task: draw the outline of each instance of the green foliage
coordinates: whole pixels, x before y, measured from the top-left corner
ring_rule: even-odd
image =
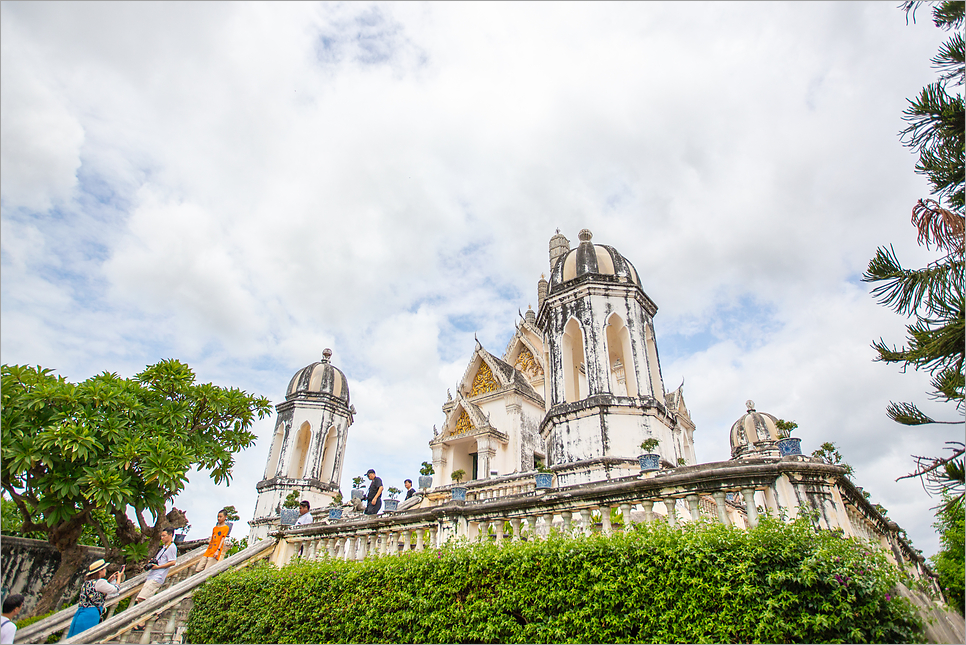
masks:
[[[791,433],[799,427],[795,421],[787,421],[783,419],[778,419],[776,422],[776,427],[781,433],[783,437],[789,437]]]
[[[354,489],[361,489],[365,478],[361,476],[357,476],[352,479]]]
[[[248,538],[246,537],[240,540],[236,540],[232,539],[232,541],[229,547],[226,552],[225,556],[226,558],[236,554],[248,548]]]
[[[929,398],[955,404],[958,415],[962,412],[966,382],[963,339],[966,332],[966,301],[963,280],[964,258],[964,231],[966,227],[964,192],[964,154],[966,113],[962,91],[948,91],[947,85],[962,86],[966,73],[962,27],[966,3],[958,1],[932,3],[933,22],[937,27],[954,32],[931,61],[939,79],[925,87],[902,114],[908,125],[902,132],[902,144],[919,155],[916,172],[928,178],[933,198],[920,199],[912,209],[912,223],[918,231],[918,244],[941,251],[943,255],[920,270],[903,268],[892,247],[879,247],[862,279],[876,285],[871,292],[881,304],[913,320],[906,327],[906,345],[899,348],[887,344],[884,339],[872,343],[878,354],[877,360],[926,371],[931,375]],[[916,457],[916,469],[907,477],[921,477],[931,492],[957,492],[947,503],[962,503],[966,483],[963,470],[964,444],[952,441],[950,457]],[[961,421],[937,421],[910,402],[891,402],[886,415],[898,423],[913,426],[938,423],[961,425]],[[908,17],[914,18],[920,2],[906,1],[902,6]]]
[[[149,546],[147,542],[135,542],[137,543],[126,544],[121,547],[121,551],[127,562],[137,562],[146,560],[149,552]]]
[[[396,499],[402,491],[400,489],[391,486],[387,490],[389,500],[390,499]]]
[[[329,504],[330,507],[340,507],[343,503],[343,496],[340,490],[333,497]]]
[[[679,457],[677,460],[677,465],[680,466],[684,466],[686,465],[686,461],[683,457]]]
[[[39,366],[2,365],[2,401],[2,460],[1,486],[21,511],[23,532],[42,532],[62,553],[76,547],[86,527],[111,529],[107,514],[125,519],[128,507],[133,507],[141,530],[149,527],[142,514],[147,510],[158,522],[164,518],[166,503],[184,489],[190,469],[206,470],[217,484],[230,479],[235,453],[252,445],[256,437],[249,429],[255,420],[271,413],[270,402],[237,389],[197,383],[191,368],[176,360],[163,360],[128,380],[108,371],[75,384]],[[64,589],[49,584],[35,609],[46,611]],[[117,530],[118,537],[142,539],[141,533]]]
[[[766,518],[750,532],[716,524],[690,523],[679,529],[655,522],[610,536],[571,537],[555,535],[546,540],[450,545],[446,548],[353,562],[331,559],[296,562],[280,570],[266,563],[212,578],[196,591],[185,640],[198,643],[413,642],[433,643],[708,642],[915,642],[923,640],[922,626],[910,604],[893,593],[901,574],[881,553],[867,553],[859,543],[830,532],[816,532],[807,521],[785,524]]]
[[[824,442],[819,449],[812,452],[812,457],[820,459],[827,464],[840,466],[844,468],[846,476],[851,478],[854,472],[852,467],[844,461],[842,456],[833,442]]]
[[[966,612],[966,601],[964,601],[964,577],[966,573],[966,523],[964,519],[964,508],[962,504],[945,504],[938,514],[936,523],[932,525],[940,534],[941,550],[930,559],[932,566],[939,576],[939,584],[947,600],[951,606],[957,607],[960,613]]]
[[[233,505],[223,507],[226,512],[226,520],[230,522],[238,521],[240,520],[240,516],[235,506]]]
[[[286,497],[282,504],[283,508],[298,508],[300,503],[300,491],[297,489],[293,489]]]
[[[643,441],[640,445],[641,449],[646,453],[650,453],[658,447],[660,443],[659,439],[652,437]]]
[[[421,465],[420,472],[420,476],[432,476],[435,472],[432,463],[424,461]]]
[[[465,470],[461,469],[457,469],[459,470],[454,471],[451,475],[452,480],[457,484],[459,484],[465,475]]]

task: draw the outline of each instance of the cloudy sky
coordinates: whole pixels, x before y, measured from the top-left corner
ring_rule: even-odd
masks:
[[[935,454],[962,429],[904,429],[886,418],[889,400],[925,401],[928,377],[873,362],[872,339],[902,343],[904,320],[874,302],[860,276],[879,245],[893,244],[904,264],[919,267],[934,258],[916,245],[909,210],[929,189],[898,137],[905,100],[934,78],[928,62],[944,36],[922,12],[914,25],[891,3],[376,4],[2,3],[2,156],[2,361],[47,366],[76,381],[107,369],[128,377],[164,357],[189,362],[201,379],[281,400],[291,375],[332,347],[334,363],[346,373],[358,415],[350,433],[343,483],[372,466],[397,487],[431,456],[427,442],[478,338],[490,352],[502,354],[520,310],[536,302],[536,281],[548,268],[548,240],[557,227],[574,242],[584,227],[631,259],[660,311],[655,319],[665,385],[672,390],[684,380],[701,462],[729,458],[728,429],[752,398],[759,409],[799,423],[804,450],[834,440],[864,486],[928,555],[937,550],[930,500],[916,482],[894,480],[911,469],[910,453]],[[217,487],[198,473],[177,501],[203,538],[219,506],[232,503],[250,520],[275,419],[257,424],[258,444],[240,456],[231,487]]]

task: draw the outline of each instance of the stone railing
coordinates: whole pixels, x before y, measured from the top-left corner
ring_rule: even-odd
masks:
[[[706,518],[747,528],[757,525],[760,510],[778,517],[795,518],[802,508],[811,508],[813,520],[819,528],[842,531],[846,536],[859,536],[873,527],[879,546],[898,555],[898,561],[917,562],[916,571],[921,578],[927,571],[911,549],[895,533],[895,529],[870,504],[852,500],[856,493],[841,467],[814,462],[808,457],[795,456],[776,459],[720,462],[640,474],[636,476],[536,491],[523,484],[524,475],[483,482],[471,489],[494,492],[494,496],[381,515],[313,524],[284,531],[271,560],[281,567],[297,555],[305,558],[334,557],[353,560],[414,549],[438,548],[454,537],[477,539],[492,532],[497,540],[540,538],[553,529],[590,531],[598,519],[602,531],[612,532],[611,509],[618,509],[625,523],[653,520],[662,515],[671,525]],[[430,496],[431,501],[446,492],[437,488]]]

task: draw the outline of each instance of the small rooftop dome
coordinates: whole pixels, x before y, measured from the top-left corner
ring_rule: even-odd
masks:
[[[730,436],[732,459],[759,457],[769,455],[776,451],[775,442],[786,436],[777,427],[777,418],[770,414],[756,411],[754,401],[746,401],[747,412],[734,423],[731,429]]]
[[[290,381],[286,394],[286,399],[307,397],[312,398],[327,395],[343,401],[348,407],[349,403],[349,391],[345,375],[330,363],[332,353],[331,349],[326,348],[323,352],[321,361],[313,363],[297,371]]]
[[[594,235],[587,229],[582,229],[578,235],[580,243],[576,248],[566,252],[553,265],[549,282],[549,291],[552,292],[565,283],[585,275],[607,276],[603,279],[609,282],[614,281],[628,283],[641,287],[641,282],[633,265],[611,246],[593,244],[591,240]]]

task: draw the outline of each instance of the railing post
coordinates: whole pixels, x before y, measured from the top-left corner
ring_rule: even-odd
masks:
[[[650,522],[654,520],[655,516],[653,510],[654,500],[646,500],[641,503],[643,510],[646,522]],[[628,512],[628,519],[630,515]]]
[[[582,532],[586,535],[590,535],[592,531],[591,515],[592,513],[590,508],[582,508],[579,512],[581,519],[581,526]]]
[[[758,516],[757,509],[754,498],[755,490],[748,488],[740,490],[746,505],[746,512],[748,519],[749,527],[754,528],[758,523]]]
[[[488,531],[490,523],[488,520],[483,520],[478,523],[479,533],[478,539],[482,542],[488,541]]]
[[[676,498],[663,498],[662,500],[664,504],[667,511],[667,517],[669,525],[673,526],[677,526],[676,505]]]
[[[357,560],[365,560],[368,550],[368,534],[364,534],[358,537]]]
[[[699,521],[700,517],[699,510],[699,498],[697,494],[687,495],[686,499],[690,509],[690,513],[692,521]]]
[[[628,503],[622,503],[620,506],[622,517],[624,531],[626,531],[632,526],[631,513],[632,505]],[[654,505],[652,503],[651,507]]]
[[[728,526],[730,523],[727,512],[726,503],[726,493],[722,491],[712,493],[712,496],[715,501],[717,509],[717,515],[719,520],[723,525]]]
[[[521,519],[517,517],[509,519],[510,521],[512,532],[512,541],[517,543],[520,539],[520,533]]]
[[[546,531],[544,536],[549,537],[551,533],[554,515],[551,511],[543,514],[544,522]]]
[[[403,541],[403,552],[408,552],[410,549],[411,532],[408,528],[402,531]]]
[[[390,530],[389,534],[389,538],[388,551],[389,555],[397,555],[399,550],[398,547],[398,543],[400,535],[399,532]]]
[[[346,536],[345,541],[343,552],[343,559],[348,561],[354,559],[355,542],[355,536]]]
[[[564,511],[560,513],[563,520],[563,529],[565,533],[569,533],[571,528],[572,511]]]
[[[534,515],[530,515],[526,517],[527,526],[527,530],[530,535],[530,539],[536,539],[537,535],[537,524],[538,516]]]
[[[425,528],[417,528],[416,531],[416,545],[415,547],[416,551],[423,551],[424,547],[424,536]]]
[[[611,535],[613,531],[612,529],[611,516],[611,506],[601,506],[600,509],[602,517],[602,530],[605,535]]]
[[[498,518],[494,523],[494,530],[496,538],[496,543],[501,546],[503,542],[504,528],[504,518]]]

